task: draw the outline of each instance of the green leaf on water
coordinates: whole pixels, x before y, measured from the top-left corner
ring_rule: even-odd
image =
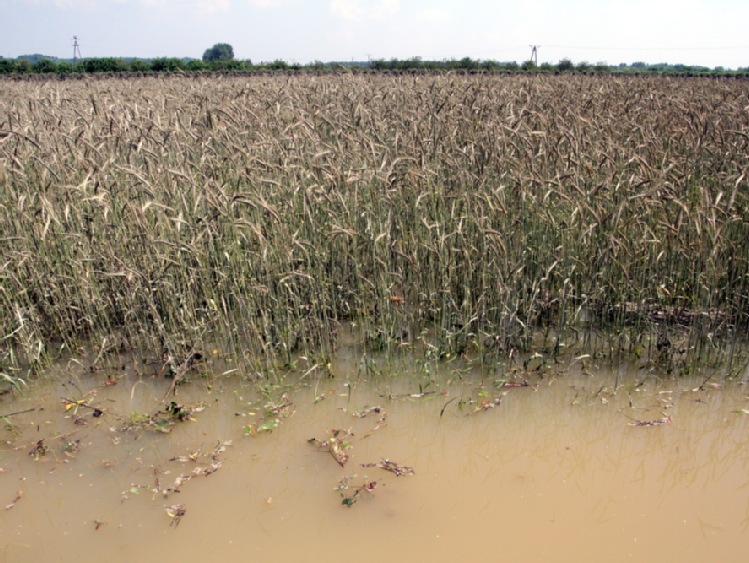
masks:
[[[263,432],[270,431],[276,428],[279,424],[279,419],[270,419],[265,422],[257,428],[257,433]]]

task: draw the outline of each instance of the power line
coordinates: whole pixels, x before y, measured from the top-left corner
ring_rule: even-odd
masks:
[[[73,64],[76,64],[79,58],[82,58],[80,50],[77,36],[73,36]]]
[[[537,67],[538,63],[538,49],[539,45],[530,45],[531,49],[531,59],[530,59]]]
[[[565,45],[551,45],[547,44],[546,47],[553,48],[558,48],[584,50],[611,50],[634,51],[706,51],[729,50],[744,50],[749,49],[749,46],[724,46],[718,47],[716,46],[702,47],[627,47],[605,46],[607,47],[593,46]]]
[[[550,44],[544,43],[543,46],[547,48],[585,50],[594,50],[605,51],[610,50],[633,51],[717,51],[740,50],[749,50],[749,45],[703,46],[688,47],[684,46],[668,47],[646,46],[641,47],[623,46],[595,46],[573,45]],[[511,45],[500,45],[495,46],[496,49],[525,49],[529,46],[517,44]],[[536,45],[537,48],[542,45]]]

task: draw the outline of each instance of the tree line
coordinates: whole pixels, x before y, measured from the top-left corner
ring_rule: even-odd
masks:
[[[233,52],[229,52],[219,44],[205,52],[202,59],[169,58],[135,59],[110,57],[98,58],[87,58],[76,62],[35,55],[14,59],[0,58],[0,74],[57,74],[61,75],[113,73],[225,72],[296,71],[311,71],[322,72],[343,70],[389,72],[438,72],[453,71],[473,73],[541,72],[546,73],[576,72],[593,73],[636,73],[705,74],[749,74],[749,66],[734,71],[728,71],[720,67],[712,68],[679,64],[672,65],[667,63],[651,64],[641,63],[610,65],[603,63],[573,62],[568,59],[561,59],[557,64],[545,63],[536,66],[532,61],[516,62],[504,62],[465,58],[438,61],[424,60],[419,58],[340,62],[315,62],[303,65],[279,60],[255,64],[250,60],[238,60],[233,58]]]

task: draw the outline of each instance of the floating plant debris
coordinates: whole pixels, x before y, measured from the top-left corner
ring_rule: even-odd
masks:
[[[472,415],[492,409],[500,405],[503,399],[507,394],[507,392],[503,392],[503,393],[497,396],[493,399],[482,399],[479,405],[472,411],[467,414]]]
[[[503,381],[501,385],[501,386],[506,387],[514,388],[515,387],[527,387],[530,385],[527,379],[524,379],[520,381]]]
[[[39,439],[36,443],[33,449],[29,453],[28,455],[38,460],[42,457],[46,456],[48,449],[44,442],[44,439]]]
[[[367,432],[361,438],[366,438],[386,424],[387,420],[387,414],[385,410],[378,406],[373,407],[368,407],[360,411],[354,411],[351,415],[357,418],[365,418],[373,414],[379,415],[377,423]]]
[[[211,452],[207,453],[208,460],[206,465],[196,465],[189,474],[181,474],[175,478],[174,483],[170,486],[161,489],[159,477],[156,478],[156,485],[154,491],[161,493],[165,499],[172,494],[180,492],[183,484],[197,477],[206,477],[211,475],[223,467],[223,462],[219,456],[226,451],[227,447],[232,445],[231,441],[224,442],[218,442]],[[170,461],[182,463],[193,462],[197,464],[202,456],[200,449],[186,456],[173,456]]]
[[[339,436],[343,436],[352,435],[350,431],[337,429],[334,429],[330,431],[332,435],[328,440],[321,441],[315,438],[308,439],[308,444],[309,443],[324,451],[328,451],[338,464],[342,467],[345,465],[349,458],[346,450],[350,447],[348,443],[344,442]]]
[[[359,418],[365,418],[373,414],[383,414],[383,409],[379,406],[374,406],[372,407],[366,407],[360,411],[352,412],[352,416]]]
[[[378,481],[365,481],[361,484],[353,488],[353,492],[347,495],[341,491],[350,490],[350,484],[357,476],[349,476],[341,479],[335,489],[335,490],[340,492],[341,500],[342,505],[350,508],[358,501],[359,497],[362,493],[372,494],[378,485]]]
[[[420,399],[434,395],[438,392],[436,391],[420,391],[420,392],[397,394],[390,393],[388,394],[381,394],[380,396],[391,400],[404,399]]]
[[[176,424],[190,421],[195,423],[196,420],[192,413],[198,413],[205,409],[205,404],[201,402],[195,405],[185,405],[172,401],[165,405],[164,410],[159,410],[150,415],[136,412],[132,413],[128,422],[119,427],[119,431],[124,432],[130,432],[142,429],[147,429],[163,433],[170,433]]]
[[[283,419],[293,415],[294,411],[292,410],[293,404],[285,394],[279,402],[267,402],[264,407],[265,414],[262,422],[256,423],[250,423],[245,425],[243,431],[246,436],[255,436],[262,433],[270,432],[279,426]]]
[[[170,526],[177,527],[181,521],[182,517],[186,514],[186,508],[184,504],[173,504],[165,507],[166,513],[171,517]]]
[[[10,510],[14,508],[16,504],[23,496],[23,492],[22,490],[18,490],[16,496],[9,504],[5,505],[4,509],[6,510]]]
[[[628,424],[631,426],[641,426],[639,427],[656,426],[671,423],[672,421],[672,416],[668,416],[655,420],[646,420],[646,421],[634,419]]]
[[[405,466],[399,464],[387,458],[383,458],[380,462],[374,463],[369,463],[361,464],[362,467],[377,467],[393,473],[397,476],[415,475],[415,471],[413,467]]]

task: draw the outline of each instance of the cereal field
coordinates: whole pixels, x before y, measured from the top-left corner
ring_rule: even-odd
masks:
[[[324,360],[333,352],[340,325],[353,323],[364,343],[377,350],[394,351],[416,345],[435,357],[545,351],[575,346],[608,354],[680,354],[690,362],[722,356],[747,334],[749,304],[749,81],[736,79],[578,76],[445,76],[320,76],[190,77],[0,82],[0,362],[12,367],[42,362],[55,350],[90,345],[96,351],[138,346],[185,352],[215,341],[237,348],[244,357],[269,367],[303,353]]]

